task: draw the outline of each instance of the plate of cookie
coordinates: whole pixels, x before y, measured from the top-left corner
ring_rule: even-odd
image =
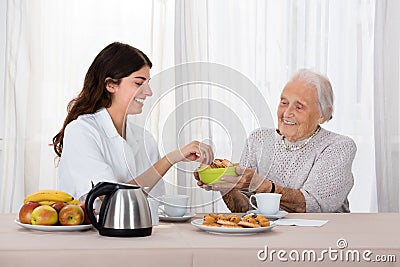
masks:
[[[226,234],[245,235],[263,232],[267,231],[274,227],[275,223],[261,215],[255,215],[249,214],[242,217],[238,215],[233,214],[229,215],[220,214],[216,215],[212,214],[207,214],[201,219],[192,220],[191,224],[199,229],[206,231],[210,233],[222,234]]]
[[[257,210],[250,210],[245,214],[251,214],[262,215],[267,218],[270,219],[279,219],[284,217],[289,214],[287,211],[281,210],[279,211],[275,214],[264,214],[260,212]]]

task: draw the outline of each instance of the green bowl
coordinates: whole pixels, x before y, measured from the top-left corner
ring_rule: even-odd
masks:
[[[219,177],[226,176],[238,176],[235,171],[238,166],[231,166],[233,167],[221,168],[206,168],[202,169],[198,168],[199,177],[201,182],[205,184],[211,185],[219,183],[226,183],[225,181],[221,181]]]

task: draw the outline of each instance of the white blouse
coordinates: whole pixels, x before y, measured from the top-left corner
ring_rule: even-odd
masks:
[[[58,181],[57,185],[58,189],[67,192],[77,198],[81,198],[87,194],[92,187],[91,180],[95,184],[101,181],[119,182],[125,183],[133,179],[145,171],[160,159],[157,143],[152,135],[140,126],[127,122],[126,133],[126,140],[119,135],[107,110],[103,108],[93,114],[80,115],[77,119],[69,123],[65,129],[63,143],[63,149],[58,168]],[[164,194],[165,190],[163,181],[161,179],[153,188],[149,193],[154,196],[159,196]]]

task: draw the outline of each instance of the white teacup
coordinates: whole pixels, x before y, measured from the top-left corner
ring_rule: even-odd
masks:
[[[150,212],[151,212],[152,226],[155,226],[159,224],[159,217],[158,213],[159,205],[159,201],[156,199],[148,197],[147,199],[149,204]]]
[[[265,214],[270,215],[275,214],[279,211],[281,194],[273,193],[257,193],[259,194],[252,195],[250,196],[249,201],[250,205],[257,210],[262,214]],[[257,207],[253,205],[252,200],[254,198],[256,199]]]
[[[162,197],[163,205],[164,203],[164,208],[163,210],[166,215],[170,217],[181,217],[185,215],[186,214],[189,197],[188,195],[166,195]]]

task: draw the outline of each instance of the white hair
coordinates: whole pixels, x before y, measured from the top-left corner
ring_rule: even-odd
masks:
[[[330,82],[328,78],[321,74],[311,70],[307,69],[301,69],[295,73],[292,77],[290,81],[291,82],[300,80],[305,82],[305,85],[308,87],[315,88],[317,92],[317,98],[319,106],[320,111],[324,120],[324,122],[332,119],[333,109],[333,105],[334,97],[332,87]]]

